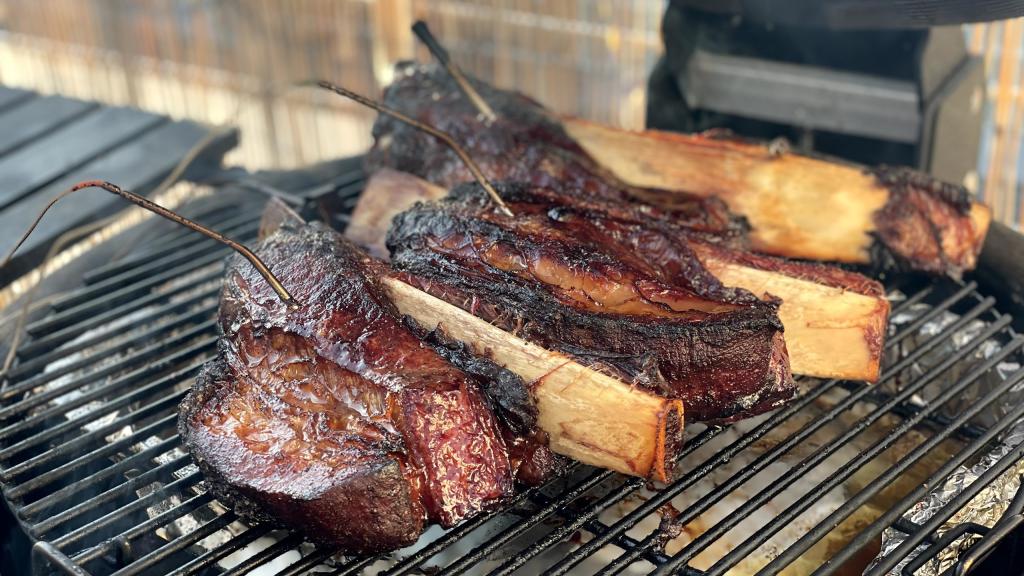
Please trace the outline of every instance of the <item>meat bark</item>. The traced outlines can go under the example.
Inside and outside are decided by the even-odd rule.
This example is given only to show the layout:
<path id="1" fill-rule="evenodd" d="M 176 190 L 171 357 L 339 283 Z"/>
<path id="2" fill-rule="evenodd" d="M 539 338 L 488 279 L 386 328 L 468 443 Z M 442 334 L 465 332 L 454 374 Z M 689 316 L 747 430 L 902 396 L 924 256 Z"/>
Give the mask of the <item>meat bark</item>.
<path id="1" fill-rule="evenodd" d="M 511 493 L 514 473 L 503 436 L 477 381 L 457 368 L 408 330 L 368 270 L 362 253 L 336 234 L 315 224 L 296 228 L 285 224 L 256 250 L 301 304 L 293 310 L 286 307 L 252 267 L 240 257 L 231 259 L 222 294 L 220 321 L 224 334 L 218 358 L 206 366 L 182 406 L 179 428 L 186 445 L 210 482 L 214 493 L 254 519 L 270 519 L 304 530 L 310 537 L 353 552 L 374 553 L 413 543 L 428 521 L 447 526 L 501 503 Z"/>
<path id="2" fill-rule="evenodd" d="M 559 120 L 536 102 L 522 94 L 499 90 L 479 81 L 471 80 L 500 118 L 488 127 L 475 120 L 477 112 L 443 69 L 430 65 L 398 64 L 395 81 L 385 90 L 384 104 L 449 134 L 467 150 L 489 179 L 530 183 L 538 186 L 563 188 L 586 198 L 594 197 L 623 202 L 640 199 L 657 206 L 660 216 L 696 230 L 729 238 L 737 243 L 745 242 L 746 222 L 730 213 L 723 202 L 715 198 L 704 198 L 628 185 L 591 158 L 564 129 Z M 475 180 L 463 161 L 449 148 L 433 137 L 385 115 L 380 115 L 373 129 L 375 144 L 364 160 L 368 172 L 389 168 L 413 174 L 446 188 Z"/>
<path id="3" fill-rule="evenodd" d="M 775 302 L 765 302 L 745 290 L 724 287 L 714 277 L 680 273 L 688 282 L 663 283 L 655 266 L 627 244 L 611 240 L 612 226 L 623 221 L 611 219 L 605 230 L 579 218 L 577 209 L 537 201 L 538 188 L 519 185 L 498 185 L 499 192 L 517 215 L 510 219 L 491 210 L 481 190 L 473 184 L 457 187 L 446 200 L 418 205 L 395 217 L 387 242 L 395 268 L 410 273 L 417 286 L 534 343 L 601 364 L 635 382 L 682 399 L 690 419 L 728 421 L 772 409 L 791 397 L 794 389 Z M 665 250 L 685 250 L 686 246 L 665 246 Z"/>

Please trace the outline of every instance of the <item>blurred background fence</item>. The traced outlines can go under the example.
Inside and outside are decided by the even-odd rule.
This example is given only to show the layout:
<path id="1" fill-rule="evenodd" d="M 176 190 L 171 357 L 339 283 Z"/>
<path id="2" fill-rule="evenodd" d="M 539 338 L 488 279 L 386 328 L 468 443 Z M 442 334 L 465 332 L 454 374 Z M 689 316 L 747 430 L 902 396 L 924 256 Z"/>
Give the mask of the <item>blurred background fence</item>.
<path id="1" fill-rule="evenodd" d="M 311 78 L 327 78 L 365 94 L 378 95 L 391 78 L 393 63 L 404 58 L 430 59 L 408 30 L 414 20 L 424 18 L 464 69 L 499 86 L 519 89 L 558 111 L 629 128 L 643 128 L 646 77 L 662 51 L 659 30 L 664 1 L 615 0 L 0 0 L 0 83 L 81 98 L 126 105 L 214 124 L 232 121 L 241 127 L 243 142 L 228 160 L 251 168 L 288 167 L 359 152 L 369 146 L 373 114 L 339 98 L 309 89 L 288 89 L 290 83 Z M 1024 23 L 1020 19 L 965 28 L 971 50 L 985 55 L 988 83 L 985 132 L 979 158 L 979 179 L 968 184 L 995 208 L 997 218 L 1018 227 L 1024 220 L 1024 129 L 1024 76 Z"/>
<path id="2" fill-rule="evenodd" d="M 556 109 L 624 126 L 642 127 L 646 76 L 660 52 L 659 26 L 662 6 L 659 2 L 387 0 L 39 0 L 0 0 L 0 82 L 104 102 L 134 105 L 173 116 L 220 124 L 237 114 L 244 141 L 235 160 L 250 167 L 286 167 L 363 150 L 369 145 L 373 113 L 334 96 L 309 89 L 286 89 L 291 82 L 325 77 L 364 94 L 377 95 L 390 80 L 394 62 L 401 59 L 430 59 L 408 30 L 415 19 L 423 16 L 465 69 L 497 84 L 521 89 Z"/>

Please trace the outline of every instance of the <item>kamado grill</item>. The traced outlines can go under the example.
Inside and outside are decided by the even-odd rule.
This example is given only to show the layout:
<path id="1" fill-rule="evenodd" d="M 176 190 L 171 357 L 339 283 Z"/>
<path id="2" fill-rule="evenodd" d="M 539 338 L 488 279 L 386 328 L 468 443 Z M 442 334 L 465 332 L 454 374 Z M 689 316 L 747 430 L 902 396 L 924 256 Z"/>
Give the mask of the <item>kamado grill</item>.
<path id="1" fill-rule="evenodd" d="M 888 272 L 883 279 L 891 307 L 879 382 L 798 378 L 799 396 L 782 408 L 729 425 L 688 425 L 674 478 L 663 484 L 574 463 L 541 485 L 518 491 L 501 509 L 477 515 L 446 530 L 432 525 L 413 546 L 379 556 L 351 556 L 274 525 L 250 523 L 213 497 L 178 435 L 178 408 L 204 363 L 216 354 L 218 301 L 229 248 L 164 221 L 123 216 L 93 237 L 42 284 L 42 309 L 30 316 L 0 391 L 0 479 L 12 526 L 6 547 L 31 549 L 31 574 L 208 575 L 389 574 L 841 574 L 1024 574 L 1024 561 L 1016 550 L 1024 514 L 1024 492 L 1017 489 L 1024 466 L 1024 341 L 1013 326 L 1021 326 L 1013 246 L 1021 245 L 1017 234 L 994 226 L 976 274 L 961 280 Z M 254 245 L 267 200 L 282 199 L 299 213 L 344 231 L 367 183 L 362 158 L 345 159 L 298 171 L 257 173 L 211 168 L 211 146 L 223 152 L 224 138 L 204 144 L 203 170 L 192 170 L 168 195 L 179 213 L 244 244 Z M 77 175 L 83 163 L 69 164 L 24 192 L 23 198 L 52 195 L 52 183 Z M 151 168 L 133 187 L 145 192 L 171 170 L 172 163 Z M 48 135 L 44 131 L 17 142 L 23 148 Z M 148 133 L 127 133 L 118 147 Z"/>

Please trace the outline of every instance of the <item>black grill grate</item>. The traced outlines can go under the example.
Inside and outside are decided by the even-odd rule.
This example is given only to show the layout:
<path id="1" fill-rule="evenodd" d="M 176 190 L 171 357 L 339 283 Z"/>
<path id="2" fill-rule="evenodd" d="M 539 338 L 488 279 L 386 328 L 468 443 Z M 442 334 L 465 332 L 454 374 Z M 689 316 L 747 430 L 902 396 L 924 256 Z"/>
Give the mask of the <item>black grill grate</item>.
<path id="1" fill-rule="evenodd" d="M 578 466 L 546 485 L 519 493 L 505 510 L 472 519 L 445 533 L 434 527 L 415 548 L 380 558 L 345 558 L 270 526 L 247 527 L 204 492 L 200 476 L 180 447 L 175 429 L 176 409 L 198 369 L 214 350 L 216 301 L 225 250 L 214 242 L 165 225 L 148 225 L 151 230 L 128 253 L 85 274 L 84 284 L 53 302 L 51 313 L 33 324 L 0 396 L 0 473 L 4 494 L 36 544 L 36 569 L 82 574 L 243 574 L 260 567 L 264 574 L 293 575 L 315 570 L 334 575 L 378 571 L 389 574 L 450 573 L 644 573 L 724 574 L 732 568 L 743 572 L 760 547 L 797 526 L 761 573 L 791 570 L 833 574 L 862 556 L 889 526 L 910 535 L 903 547 L 886 561 L 893 565 L 919 545 L 930 546 L 922 562 L 952 541 L 935 534 L 940 525 L 985 484 L 1024 456 L 1024 446 L 1014 450 L 922 527 L 901 520 L 902 513 L 963 463 L 970 464 L 1024 414 L 1024 402 L 990 416 L 1024 377 L 1011 363 L 1021 361 L 1023 340 L 1009 328 L 1010 317 L 999 313 L 973 283 L 892 281 L 908 298 L 895 302 L 886 363 L 882 382 L 873 386 L 844 381 L 806 382 L 800 399 L 775 413 L 734 427 L 692 429 L 678 479 L 667 486 L 650 486 L 642 480 Z M 245 243 L 254 240 L 261 201 L 225 192 L 217 200 L 194 204 L 191 215 Z M 351 210 L 362 184 L 356 173 L 338 176 L 334 203 Z M 858 527 L 822 558 L 820 542 L 856 520 Z M 684 525 L 682 546 L 665 535 Z M 987 532 L 983 527 L 964 525 L 956 534 Z M 912 486 L 898 486 L 905 478 L 916 478 Z"/>

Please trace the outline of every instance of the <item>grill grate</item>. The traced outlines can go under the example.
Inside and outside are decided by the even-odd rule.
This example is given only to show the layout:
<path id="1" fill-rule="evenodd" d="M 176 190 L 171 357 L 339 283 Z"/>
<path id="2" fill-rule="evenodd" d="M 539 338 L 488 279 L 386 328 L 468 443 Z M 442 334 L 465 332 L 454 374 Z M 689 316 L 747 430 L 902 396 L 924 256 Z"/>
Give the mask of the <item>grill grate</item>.
<path id="1" fill-rule="evenodd" d="M 204 492 L 200 475 L 180 446 L 176 432 L 176 408 L 202 363 L 214 352 L 216 301 L 226 248 L 170 226 L 154 225 L 130 252 L 87 273 L 83 284 L 54 302 L 50 314 L 28 326 L 29 336 L 0 395 L 0 474 L 4 495 L 33 539 L 36 570 L 97 574 L 274 574 L 383 572 L 387 574 L 540 572 L 725 574 L 731 570 L 774 573 L 787 569 L 833 575 L 868 551 L 889 526 L 908 535 L 904 545 L 877 569 L 887 570 L 919 545 L 930 547 L 922 562 L 963 533 L 988 531 L 972 524 L 940 538 L 935 530 L 985 485 L 1024 456 L 1019 446 L 924 526 L 902 521 L 901 514 L 957 468 L 986 452 L 1024 413 L 1024 403 L 994 411 L 1023 379 L 1024 340 L 1008 328 L 1011 320 L 971 283 L 915 284 L 912 279 L 894 279 L 889 287 L 908 296 L 895 303 L 882 382 L 872 386 L 846 381 L 803 382 L 801 398 L 778 412 L 730 427 L 691 428 L 678 478 L 666 487 L 578 465 L 547 484 L 518 494 L 506 509 L 475 518 L 446 532 L 433 527 L 415 547 L 382 558 L 346 558 L 304 542 L 299 536 L 266 526 L 248 527 Z M 189 215 L 245 243 L 254 240 L 261 201 L 224 190 L 216 199 L 193 205 Z M 361 188 L 360 174 L 339 175 L 333 201 L 350 210 Z M 771 563 L 746 564 L 768 545 L 774 546 Z M 821 541 L 841 537 L 825 558 Z"/>

